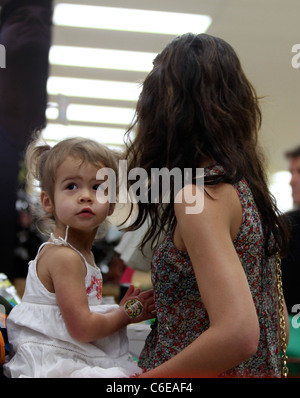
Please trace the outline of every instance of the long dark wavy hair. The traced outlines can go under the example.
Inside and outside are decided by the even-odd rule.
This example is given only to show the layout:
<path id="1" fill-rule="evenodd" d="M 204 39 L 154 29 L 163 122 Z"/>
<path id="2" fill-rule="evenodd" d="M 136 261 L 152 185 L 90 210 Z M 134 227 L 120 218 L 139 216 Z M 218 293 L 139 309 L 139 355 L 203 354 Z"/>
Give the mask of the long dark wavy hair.
<path id="1" fill-rule="evenodd" d="M 216 162 L 223 165 L 225 172 L 221 175 L 205 177 L 204 185 L 213 185 L 223 182 L 234 184 L 242 178 L 246 179 L 253 193 L 256 204 L 261 214 L 267 253 L 272 254 L 279 249 L 284 253 L 287 244 L 285 227 L 268 188 L 263 155 L 258 146 L 258 131 L 261 125 L 261 114 L 258 97 L 253 87 L 244 74 L 239 60 L 233 48 L 225 41 L 207 34 L 194 34 L 188 33 L 173 40 L 154 60 L 152 70 L 146 78 L 137 104 L 135 120 L 126 132 L 128 138 L 126 156 L 129 170 L 136 167 L 144 168 L 150 176 L 152 168 L 191 168 L 195 171 L 204 160 L 212 158 Z M 174 216 L 174 202 L 167 204 L 156 204 L 150 202 L 151 182 L 150 178 L 147 185 L 149 198 L 148 203 L 138 202 L 138 214 L 134 223 L 127 229 L 134 230 L 140 227 L 148 217 L 151 221 L 150 228 L 144 238 L 142 246 L 150 239 L 157 237 L 163 230 L 168 228 Z M 277 243 L 269 246 L 271 234 Z M 132 143 L 129 138 L 132 132 L 136 135 Z"/>

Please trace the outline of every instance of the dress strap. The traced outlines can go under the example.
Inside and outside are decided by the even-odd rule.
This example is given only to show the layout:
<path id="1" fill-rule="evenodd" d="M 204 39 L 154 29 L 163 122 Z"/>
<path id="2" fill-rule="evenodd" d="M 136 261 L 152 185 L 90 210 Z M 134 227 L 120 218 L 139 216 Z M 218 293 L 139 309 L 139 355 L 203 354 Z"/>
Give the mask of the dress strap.
<path id="1" fill-rule="evenodd" d="M 225 169 L 224 166 L 218 163 L 214 163 L 214 164 L 207 166 L 204 169 L 204 176 L 206 177 L 208 176 L 221 175 L 225 173 Z"/>
<path id="2" fill-rule="evenodd" d="M 66 228 L 65 236 L 64 240 L 62 237 L 55 238 L 53 233 L 50 234 L 50 237 L 53 243 L 57 245 L 60 245 L 69 246 L 69 243 L 67 242 L 69 227 L 69 225 L 67 225 Z"/>
<path id="3" fill-rule="evenodd" d="M 50 234 L 50 237 L 51 241 L 44 242 L 39 248 L 38 253 L 37 251 L 36 259 L 37 259 L 41 249 L 46 245 L 53 244 L 57 246 L 62 246 L 69 247 L 74 250 L 77 254 L 79 254 L 84 261 L 84 262 L 87 266 L 88 263 L 83 254 L 68 242 L 67 241 L 68 235 L 69 225 L 67 225 L 65 234 L 65 238 L 63 238 L 60 236 L 57 238 L 56 239 L 53 233 Z"/>

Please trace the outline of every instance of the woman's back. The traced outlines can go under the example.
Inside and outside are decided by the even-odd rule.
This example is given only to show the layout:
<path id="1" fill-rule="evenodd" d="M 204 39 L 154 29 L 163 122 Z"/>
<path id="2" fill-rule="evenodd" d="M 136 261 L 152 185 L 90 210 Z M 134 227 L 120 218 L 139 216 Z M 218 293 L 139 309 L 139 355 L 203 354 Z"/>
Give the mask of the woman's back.
<path id="1" fill-rule="evenodd" d="M 147 339 L 145 347 L 141 355 L 139 365 L 148 370 L 157 366 L 171 358 L 191 343 L 210 326 L 208 315 L 201 298 L 192 264 L 188 254 L 177 249 L 173 241 L 173 230 L 171 226 L 166 237 L 157 250 L 152 261 L 152 276 L 157 312 L 157 323 Z M 234 240 L 234 246 L 246 275 L 257 313 L 260 327 L 260 340 L 256 354 L 235 368 L 226 372 L 221 376 L 256 377 L 280 377 L 280 361 L 277 326 L 278 322 L 277 311 L 277 290 L 275 268 L 275 256 L 269 257 L 265 255 L 264 246 L 265 245 L 260 214 L 254 201 L 252 193 L 246 181 L 243 179 L 237 183 L 233 185 L 241 202 L 243 213 L 243 220 L 239 231 Z M 223 166 L 216 165 L 205 169 L 205 176 L 223 173 Z"/>

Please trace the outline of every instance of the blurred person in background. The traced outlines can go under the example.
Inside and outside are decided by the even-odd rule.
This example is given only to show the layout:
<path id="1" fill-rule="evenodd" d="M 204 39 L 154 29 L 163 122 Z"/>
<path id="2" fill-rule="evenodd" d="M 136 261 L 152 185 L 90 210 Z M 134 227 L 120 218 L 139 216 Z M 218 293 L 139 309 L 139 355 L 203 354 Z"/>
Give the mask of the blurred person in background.
<path id="1" fill-rule="evenodd" d="M 290 242 L 287 257 L 282 260 L 282 266 L 283 286 L 287 307 L 289 314 L 295 314 L 295 308 L 293 311 L 293 306 L 298 304 L 300 307 L 300 144 L 298 147 L 284 154 L 289 161 L 289 169 L 291 173 L 291 179 L 290 183 L 292 190 L 292 196 L 294 204 L 294 208 L 290 211 L 286 213 L 291 229 Z"/>
<path id="2" fill-rule="evenodd" d="M 1 232 L 0 241 L 2 258 L 0 272 L 4 273 L 12 280 L 17 276 L 14 267 L 14 256 L 16 229 L 19 216 L 16 207 L 18 184 L 18 178 L 22 165 L 24 149 L 34 130 L 44 128 L 46 123 L 45 115 L 47 100 L 48 56 L 51 42 L 52 10 L 52 0 L 0 0 L 1 11 L 0 16 L 0 43 L 5 49 L 5 68 L 0 67 L 0 183 L 4 194 L 1 198 L 0 211 Z"/>

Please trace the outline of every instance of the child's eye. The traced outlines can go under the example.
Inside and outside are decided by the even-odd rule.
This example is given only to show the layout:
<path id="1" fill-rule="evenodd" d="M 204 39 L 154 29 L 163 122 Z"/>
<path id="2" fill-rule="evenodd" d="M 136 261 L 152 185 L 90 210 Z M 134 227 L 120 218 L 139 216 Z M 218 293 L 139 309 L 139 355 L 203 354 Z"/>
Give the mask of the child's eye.
<path id="1" fill-rule="evenodd" d="M 96 184 L 95 184 L 93 188 L 93 189 L 97 190 L 99 189 L 104 191 L 106 188 L 107 187 L 103 185 L 103 182 L 100 183 Z"/>
<path id="2" fill-rule="evenodd" d="M 77 186 L 75 183 L 71 183 L 67 185 L 66 189 L 69 190 L 74 190 L 78 187 Z"/>

